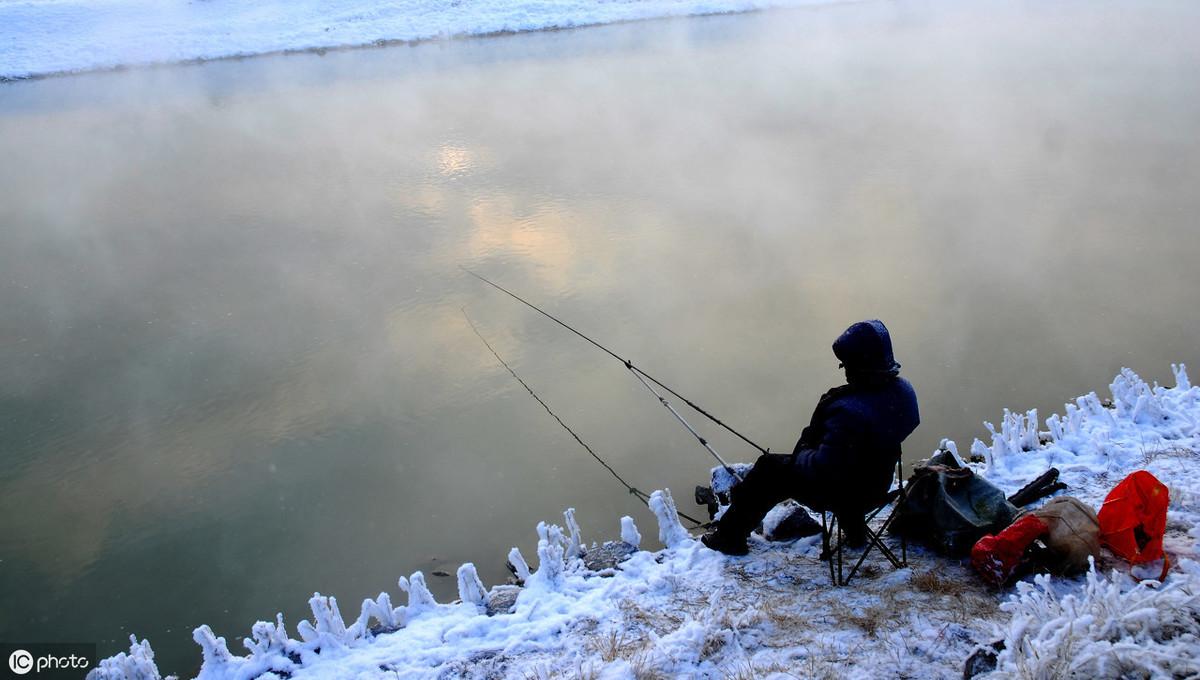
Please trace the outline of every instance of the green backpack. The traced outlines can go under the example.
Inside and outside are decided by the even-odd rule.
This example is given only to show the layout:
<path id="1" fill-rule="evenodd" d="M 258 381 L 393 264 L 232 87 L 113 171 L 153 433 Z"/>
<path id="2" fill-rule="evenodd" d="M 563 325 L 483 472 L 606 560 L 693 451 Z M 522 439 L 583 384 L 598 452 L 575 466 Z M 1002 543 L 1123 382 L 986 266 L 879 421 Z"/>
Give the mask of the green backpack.
<path id="1" fill-rule="evenodd" d="M 959 467 L 952 458 L 936 457 L 929 464 L 916 469 L 906 485 L 905 497 L 893 526 L 894 531 L 925 544 L 938 552 L 952 556 L 966 556 L 976 542 L 985 535 L 998 532 L 1012 523 L 1018 511 L 1007 499 L 1001 489 L 974 474 L 970 469 Z"/>

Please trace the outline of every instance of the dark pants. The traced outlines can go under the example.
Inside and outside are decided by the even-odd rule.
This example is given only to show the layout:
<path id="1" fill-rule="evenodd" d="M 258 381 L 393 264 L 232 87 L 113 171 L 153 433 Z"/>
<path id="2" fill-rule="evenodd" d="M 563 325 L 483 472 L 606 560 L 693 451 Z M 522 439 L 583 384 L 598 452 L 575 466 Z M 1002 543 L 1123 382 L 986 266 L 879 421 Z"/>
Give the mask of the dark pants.
<path id="1" fill-rule="evenodd" d="M 731 492 L 731 504 L 719 521 L 718 530 L 728 537 L 744 537 L 749 535 L 775 505 L 790 498 L 808 507 L 820 510 L 818 480 L 809 479 L 793 465 L 793 456 L 785 454 L 765 454 L 759 457 L 742 482 L 736 485 Z"/>

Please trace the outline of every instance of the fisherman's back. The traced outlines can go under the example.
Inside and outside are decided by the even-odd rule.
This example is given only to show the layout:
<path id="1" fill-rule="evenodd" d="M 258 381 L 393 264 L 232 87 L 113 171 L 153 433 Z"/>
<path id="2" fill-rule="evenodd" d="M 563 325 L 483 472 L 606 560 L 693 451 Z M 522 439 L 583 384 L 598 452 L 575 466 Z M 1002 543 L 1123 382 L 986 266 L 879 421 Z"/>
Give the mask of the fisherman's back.
<path id="1" fill-rule="evenodd" d="M 845 502 L 855 505 L 869 504 L 886 491 L 901 450 L 901 443 L 920 423 L 915 389 L 905 378 L 893 377 L 886 380 L 869 384 L 849 384 L 832 390 L 824 395 L 814 412 L 812 423 L 804 431 L 794 451 L 795 465 L 800 473 L 810 479 L 821 479 L 824 483 L 815 489 L 814 504 L 830 507 Z"/>

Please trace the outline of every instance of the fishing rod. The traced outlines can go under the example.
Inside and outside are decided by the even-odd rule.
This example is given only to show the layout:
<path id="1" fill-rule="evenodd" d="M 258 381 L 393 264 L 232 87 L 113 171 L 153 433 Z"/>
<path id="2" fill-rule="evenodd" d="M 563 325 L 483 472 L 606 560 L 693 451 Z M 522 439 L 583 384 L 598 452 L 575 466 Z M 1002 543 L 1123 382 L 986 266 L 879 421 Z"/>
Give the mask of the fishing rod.
<path id="1" fill-rule="evenodd" d="M 465 267 L 460 265 L 462 270 L 484 282 L 534 310 L 575 334 L 620 362 L 637 377 L 651 392 L 718 461 L 728 471 L 740 482 L 741 478 L 730 466 L 694 428 L 646 381 L 648 380 L 682 401 L 693 409 L 736 436 L 762 453 L 769 453 L 769 449 L 760 446 L 707 411 L 635 365 L 628 359 L 623 358 L 608 348 L 556 317 L 500 285 Z"/>
<path id="2" fill-rule="evenodd" d="M 552 410 L 498 353 L 480 332 L 467 313 L 464 306 L 460 310 L 472 330 L 492 354 L 527 391 L 570 435 L 620 483 L 625 486 L 629 493 L 637 498 L 649 508 L 649 496 L 626 481 L 605 461 L 569 426 Z M 704 522 L 677 511 L 679 516 L 693 523 L 697 526 L 704 526 Z"/>

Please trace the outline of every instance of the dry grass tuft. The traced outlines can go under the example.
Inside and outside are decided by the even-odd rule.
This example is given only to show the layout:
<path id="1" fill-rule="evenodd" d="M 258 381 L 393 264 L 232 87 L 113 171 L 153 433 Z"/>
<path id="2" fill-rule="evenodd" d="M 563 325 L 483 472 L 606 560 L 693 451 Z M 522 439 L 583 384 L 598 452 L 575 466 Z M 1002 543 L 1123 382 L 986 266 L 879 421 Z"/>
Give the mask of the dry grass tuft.
<path id="1" fill-rule="evenodd" d="M 649 650 L 643 650 L 628 660 L 632 674 L 636 680 L 666 680 L 667 676 L 660 671 Z"/>
<path id="2" fill-rule="evenodd" d="M 711 633 L 706 636 L 704 644 L 701 650 L 699 658 L 703 660 L 710 658 L 719 652 L 726 644 L 725 638 L 721 635 Z"/>
<path id="3" fill-rule="evenodd" d="M 870 637 L 874 638 L 880 630 L 885 627 L 886 622 L 892 619 L 892 614 L 895 610 L 895 601 L 867 607 L 861 610 L 857 611 L 839 603 L 831 606 L 831 610 L 837 620 L 849 623 L 860 629 Z"/>
<path id="4" fill-rule="evenodd" d="M 829 644 L 820 640 L 815 640 L 808 648 L 808 655 L 802 659 L 803 667 L 799 673 L 793 676 L 810 680 L 841 680 L 845 675 L 846 665 L 852 657 L 857 657 L 863 652 L 860 644 L 847 653 L 838 652 Z"/>
<path id="5" fill-rule="evenodd" d="M 598 669 L 590 662 L 585 666 L 581 661 L 580 663 L 575 676 L 575 680 L 599 680 L 600 674 Z"/>
<path id="6" fill-rule="evenodd" d="M 731 669 L 722 672 L 722 677 L 726 680 L 756 680 L 774 674 L 786 674 L 797 678 L 794 674 L 790 673 L 786 667 L 777 662 L 773 662 L 769 664 L 761 666 L 757 666 L 753 662 L 745 661 L 744 664 L 740 664 Z"/>
<path id="7" fill-rule="evenodd" d="M 851 613 L 847 618 L 848 621 L 865 632 L 870 637 L 875 637 L 877 632 L 890 617 L 887 609 L 879 606 L 874 606 L 866 608 L 861 614 Z"/>
<path id="8" fill-rule="evenodd" d="M 763 603 L 760 610 L 765 618 L 777 627 L 783 629 L 794 627 L 807 627 L 811 622 L 811 616 L 794 611 L 789 611 L 782 609 L 780 605 L 775 602 L 769 601 Z"/>
<path id="9" fill-rule="evenodd" d="M 965 626 L 978 619 L 987 617 L 995 613 L 999 606 L 997 600 L 993 597 L 989 597 L 976 592 L 967 592 L 953 599 L 954 605 L 950 610 L 950 620 L 957 624 Z"/>
<path id="10" fill-rule="evenodd" d="M 628 644 L 624 632 L 620 632 L 614 629 L 609 631 L 608 634 L 589 638 L 585 644 L 586 650 L 600 657 L 604 662 L 608 663 L 625 656 L 624 651 Z"/>
<path id="11" fill-rule="evenodd" d="M 700 608 L 697 604 L 680 598 L 678 611 L 647 610 L 632 600 L 627 599 L 620 602 L 618 606 L 625 620 L 634 627 L 641 630 L 651 630 L 660 635 L 677 629 L 685 621 L 687 616 L 693 615 Z"/>
<path id="12" fill-rule="evenodd" d="M 1143 464 L 1146 465 L 1158 458 L 1175 458 L 1179 459 L 1200 458 L 1200 451 L 1180 445 L 1169 445 L 1160 447 L 1148 449 L 1142 446 Z"/>
<path id="13" fill-rule="evenodd" d="M 560 674 L 550 669 L 549 664 L 539 664 L 530 671 L 523 672 L 523 680 L 556 680 L 562 676 Z"/>
<path id="14" fill-rule="evenodd" d="M 968 588 L 962 581 L 945 578 L 939 570 L 930 570 L 914 574 L 911 578 L 911 582 L 916 591 L 940 595 L 958 596 L 963 594 Z"/>

